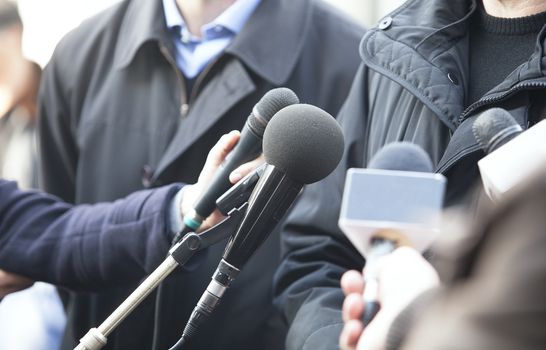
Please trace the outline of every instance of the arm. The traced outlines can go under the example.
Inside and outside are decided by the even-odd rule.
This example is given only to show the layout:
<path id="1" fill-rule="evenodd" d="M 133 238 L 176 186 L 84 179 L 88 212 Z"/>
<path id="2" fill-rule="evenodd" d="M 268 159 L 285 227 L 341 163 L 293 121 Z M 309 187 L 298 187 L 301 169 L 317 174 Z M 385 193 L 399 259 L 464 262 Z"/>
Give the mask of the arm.
<path id="1" fill-rule="evenodd" d="M 52 196 L 37 192 L 26 192 L 18 190 L 14 182 L 0 181 L 0 265 L 3 269 L 35 279 L 74 288 L 95 288 L 105 285 L 142 277 L 159 263 L 164 257 L 170 245 L 170 233 L 166 223 L 168 205 L 180 185 L 174 185 L 154 190 L 137 192 L 117 202 L 73 207 Z"/>
<path id="2" fill-rule="evenodd" d="M 0 180 L 0 268 L 35 279 L 79 289 L 92 289 L 141 278 L 152 271 L 166 256 L 174 233 L 180 229 L 171 225 L 182 220 L 173 220 L 173 216 L 180 216 L 195 200 L 206 187 L 227 155 L 239 140 L 239 131 L 233 131 L 220 139 L 210 152 L 196 184 L 185 186 L 182 195 L 174 196 L 181 185 L 172 185 L 152 190 L 140 191 L 116 202 L 74 206 L 61 201 L 57 198 L 43 193 L 19 191 L 13 182 Z M 252 171 L 260 164 L 261 158 L 236 168 L 230 177 L 232 182 Z M 203 227 L 211 227 L 223 218 L 217 210 L 204 223 Z"/>

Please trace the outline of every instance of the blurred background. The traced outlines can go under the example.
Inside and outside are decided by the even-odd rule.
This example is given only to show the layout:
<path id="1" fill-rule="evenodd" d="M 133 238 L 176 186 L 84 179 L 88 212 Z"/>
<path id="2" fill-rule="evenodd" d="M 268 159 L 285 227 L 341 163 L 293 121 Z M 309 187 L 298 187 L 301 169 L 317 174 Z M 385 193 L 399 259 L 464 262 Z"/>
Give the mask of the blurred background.
<path id="1" fill-rule="evenodd" d="M 23 51 L 26 57 L 38 63 L 43 67 L 48 61 L 56 44 L 64 34 L 76 26 L 84 19 L 115 3 L 120 0 L 19 0 L 18 4 L 25 27 L 23 42 Z M 368 26 L 373 26 L 380 18 L 400 5 L 403 0 L 328 0 L 326 1 L 346 12 L 360 22 Z"/>

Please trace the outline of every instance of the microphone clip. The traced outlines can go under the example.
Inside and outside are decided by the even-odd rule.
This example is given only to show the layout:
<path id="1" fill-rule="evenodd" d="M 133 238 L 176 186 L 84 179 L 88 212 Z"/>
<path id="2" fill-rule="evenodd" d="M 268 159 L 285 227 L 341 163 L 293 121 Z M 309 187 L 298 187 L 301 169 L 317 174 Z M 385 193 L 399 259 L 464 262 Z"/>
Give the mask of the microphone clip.
<path id="1" fill-rule="evenodd" d="M 199 251 L 207 248 L 223 240 L 233 234 L 241 223 L 248 207 L 248 202 L 244 202 L 241 206 L 230 211 L 227 217 L 221 222 L 207 230 L 199 234 L 192 232 L 185 235 L 182 240 L 172 247 L 169 253 L 180 266 L 183 266 L 193 255 Z"/>

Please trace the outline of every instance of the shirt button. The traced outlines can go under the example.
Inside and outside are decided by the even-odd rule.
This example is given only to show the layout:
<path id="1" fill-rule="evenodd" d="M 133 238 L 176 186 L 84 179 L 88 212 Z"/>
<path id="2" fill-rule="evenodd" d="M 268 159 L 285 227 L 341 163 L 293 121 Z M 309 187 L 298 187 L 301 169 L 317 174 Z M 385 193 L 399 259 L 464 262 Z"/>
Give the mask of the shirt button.
<path id="1" fill-rule="evenodd" d="M 388 29 L 391 25 L 393 20 L 392 17 L 388 16 L 384 18 L 379 22 L 378 27 L 379 29 L 384 30 Z"/>

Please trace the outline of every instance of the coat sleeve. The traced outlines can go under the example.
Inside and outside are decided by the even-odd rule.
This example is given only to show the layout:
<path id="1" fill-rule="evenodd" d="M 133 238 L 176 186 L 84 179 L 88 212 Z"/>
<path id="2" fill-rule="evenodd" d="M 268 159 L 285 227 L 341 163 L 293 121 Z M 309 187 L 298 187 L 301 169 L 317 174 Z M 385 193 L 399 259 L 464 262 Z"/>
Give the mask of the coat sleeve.
<path id="1" fill-rule="evenodd" d="M 154 269 L 164 259 L 170 246 L 170 236 L 166 222 L 171 198 L 175 195 L 180 186 L 172 185 L 153 190 L 141 191 L 113 203 L 73 206 L 45 193 L 19 190 L 14 182 L 0 180 L 0 268 L 35 279 L 75 289 L 94 290 L 104 286 L 114 285 L 141 278 Z"/>
<path id="2" fill-rule="evenodd" d="M 348 241 L 337 225 L 346 170 L 351 167 L 363 167 L 365 124 L 365 101 L 363 97 L 364 73 L 362 67 L 358 72 L 350 94 L 340 113 L 339 120 L 342 126 L 345 138 L 345 149 L 343 158 L 336 170 L 327 178 L 317 183 L 307 186 L 285 222 L 282 233 L 283 260 L 275 277 L 275 288 L 276 302 L 282 310 L 290 327 L 286 341 L 287 350 L 304 349 L 336 349 L 342 325 L 341 310 L 343 295 L 340 286 L 341 274 L 350 269 L 362 269 L 365 260 Z"/>

